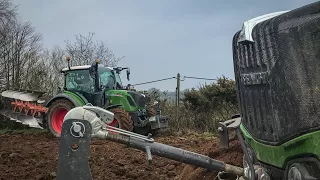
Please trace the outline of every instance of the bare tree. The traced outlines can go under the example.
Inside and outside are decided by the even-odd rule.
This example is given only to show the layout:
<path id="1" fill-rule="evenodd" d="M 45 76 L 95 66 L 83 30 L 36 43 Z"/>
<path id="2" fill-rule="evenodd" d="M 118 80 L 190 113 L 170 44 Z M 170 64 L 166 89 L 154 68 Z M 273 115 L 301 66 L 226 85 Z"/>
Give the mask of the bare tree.
<path id="1" fill-rule="evenodd" d="M 58 92 L 58 87 L 64 86 L 63 85 L 64 81 L 63 80 L 63 76 L 61 73 L 61 69 L 65 67 L 67 67 L 67 63 L 65 59 L 66 58 L 65 51 L 58 46 L 54 46 L 52 50 L 46 50 L 43 54 L 43 58 L 42 62 L 44 62 L 44 67 L 46 70 L 46 81 L 44 81 L 43 86 L 44 84 L 43 88 L 45 88 L 48 96 L 51 96 Z"/>
<path id="2" fill-rule="evenodd" d="M 69 54 L 72 60 L 71 63 L 73 65 L 80 65 L 89 64 L 96 59 L 97 59 L 103 64 L 110 66 L 116 66 L 117 64 L 123 57 L 119 58 L 115 56 L 113 52 L 109 49 L 103 41 L 98 41 L 94 42 L 93 39 L 94 33 L 89 33 L 89 36 L 77 35 L 76 36 L 75 42 L 71 43 L 69 40 L 65 41 L 66 43 L 66 53 Z"/>
<path id="3" fill-rule="evenodd" d="M 29 79 L 33 77 L 29 77 L 31 66 L 35 65 L 39 59 L 38 55 L 42 48 L 41 41 L 41 35 L 35 32 L 35 30 L 29 22 L 23 23 L 17 20 L 11 23 L 8 27 L 10 30 L 7 34 L 6 39 L 5 37 L 4 42 L 2 49 L 2 57 L 4 68 L 3 74 L 4 72 L 6 79 L 7 88 L 22 88 L 30 85 Z"/>
<path id="4" fill-rule="evenodd" d="M 6 23 L 11 21 L 16 20 L 17 13 L 16 15 L 16 13 L 17 7 L 12 4 L 10 0 L 0 0 L 0 23 L 2 23 L 1 25 L 7 24 Z"/>
<path id="5" fill-rule="evenodd" d="M 0 39 L 2 40 L 6 38 L 7 37 L 8 27 L 13 22 L 17 20 L 17 7 L 12 4 L 10 0 L 0 0 Z M 4 41 L 0 41 L 0 46 L 3 42 Z"/>
<path id="6" fill-rule="evenodd" d="M 12 22 L 16 20 L 16 15 L 17 17 L 16 11 L 16 7 L 8 0 L 0 0 L 0 73 L 0 89 L 2 89 L 6 86 L 7 82 L 6 84 L 7 79 L 4 73 L 3 73 L 6 67 L 6 59 L 3 57 L 6 55 L 7 51 L 5 51 L 9 36 L 10 30 L 10 29 Z"/>

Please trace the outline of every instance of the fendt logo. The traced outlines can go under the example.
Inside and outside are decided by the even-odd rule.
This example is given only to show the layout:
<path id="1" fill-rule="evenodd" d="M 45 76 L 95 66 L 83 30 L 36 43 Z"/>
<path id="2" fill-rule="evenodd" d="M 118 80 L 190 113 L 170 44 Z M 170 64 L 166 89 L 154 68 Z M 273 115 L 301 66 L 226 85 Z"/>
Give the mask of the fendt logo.
<path id="1" fill-rule="evenodd" d="M 240 76 L 242 84 L 247 85 L 253 85 L 266 84 L 268 81 L 268 72 L 261 72 L 259 73 L 242 74 Z"/>

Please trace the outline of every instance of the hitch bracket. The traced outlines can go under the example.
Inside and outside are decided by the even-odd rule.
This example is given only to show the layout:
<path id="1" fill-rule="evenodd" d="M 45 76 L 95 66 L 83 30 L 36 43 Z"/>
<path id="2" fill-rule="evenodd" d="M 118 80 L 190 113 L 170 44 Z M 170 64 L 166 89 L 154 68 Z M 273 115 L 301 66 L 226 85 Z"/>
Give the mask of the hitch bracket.
<path id="1" fill-rule="evenodd" d="M 57 180 L 66 180 L 64 179 L 72 180 L 76 180 L 80 179 L 85 180 L 92 180 L 92 176 L 88 162 L 90 149 L 92 126 L 89 121 L 83 120 L 68 119 L 63 122 L 59 150 L 59 155 L 57 173 Z"/>

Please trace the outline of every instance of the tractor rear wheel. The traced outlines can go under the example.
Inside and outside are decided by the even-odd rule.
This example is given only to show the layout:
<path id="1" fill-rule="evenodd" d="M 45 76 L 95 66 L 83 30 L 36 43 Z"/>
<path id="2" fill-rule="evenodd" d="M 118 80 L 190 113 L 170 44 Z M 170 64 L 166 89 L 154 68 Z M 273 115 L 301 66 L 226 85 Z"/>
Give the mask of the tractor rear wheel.
<path id="1" fill-rule="evenodd" d="M 48 129 L 54 136 L 59 137 L 61 136 L 61 133 L 63 121 L 65 116 L 68 112 L 70 110 L 75 107 L 73 103 L 68 100 L 64 99 L 61 99 L 54 101 L 49 108 L 47 118 L 47 125 Z"/>
<path id="2" fill-rule="evenodd" d="M 109 125 L 125 130 L 130 131 L 134 130 L 133 129 L 133 122 L 129 113 L 124 110 L 125 109 L 119 108 L 115 108 L 110 110 L 114 113 L 114 121 L 110 124 Z"/>

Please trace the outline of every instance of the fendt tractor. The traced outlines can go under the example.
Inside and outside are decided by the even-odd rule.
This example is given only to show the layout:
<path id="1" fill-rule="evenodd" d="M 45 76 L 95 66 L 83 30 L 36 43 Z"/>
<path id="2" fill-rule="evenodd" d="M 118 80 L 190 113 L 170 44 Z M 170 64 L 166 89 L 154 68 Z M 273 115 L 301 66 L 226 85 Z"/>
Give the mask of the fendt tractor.
<path id="1" fill-rule="evenodd" d="M 109 125 L 125 130 L 135 132 L 143 135 L 156 134 L 159 129 L 167 128 L 168 124 L 166 117 L 161 115 L 161 111 L 158 102 L 147 102 L 147 98 L 144 94 L 129 90 L 130 86 L 124 87 L 121 80 L 120 75 L 121 71 L 126 69 L 128 81 L 130 73 L 130 68 L 112 67 L 107 67 L 101 64 L 97 60 L 91 65 L 76 66 L 70 67 L 70 57 L 67 56 L 68 66 L 60 71 L 64 74 L 64 86 L 59 93 L 47 101 L 41 100 L 41 97 L 45 92 L 14 90 L 7 90 L 1 93 L 5 106 L 0 111 L 1 114 L 13 120 L 32 127 L 38 128 L 47 129 L 57 137 L 60 137 L 63 120 L 68 111 L 72 108 L 89 104 L 110 110 L 115 114 L 115 117 Z"/>
<path id="2" fill-rule="evenodd" d="M 233 57 L 237 94 L 240 110 L 240 114 L 232 116 L 231 120 L 221 122 L 218 129 L 220 136 L 220 148 L 229 148 L 229 132 L 234 129 L 244 152 L 243 167 L 237 167 L 211 158 L 203 155 L 155 142 L 152 138 L 109 126 L 105 127 L 103 122 L 110 122 L 113 118 L 113 113 L 106 110 L 101 114 L 105 114 L 104 118 L 97 118 L 96 114 L 97 110 L 94 106 L 85 106 L 72 109 L 65 117 L 63 128 L 64 137 L 61 141 L 57 175 L 58 179 L 70 179 L 77 178 L 92 179 L 87 159 L 91 137 L 115 141 L 146 152 L 148 161 L 151 161 L 153 154 L 207 169 L 219 171 L 218 179 L 283 180 L 320 180 L 320 41 L 320 2 L 316 2 L 290 11 L 284 11 L 260 16 L 245 22 L 241 30 L 234 35 L 232 43 L 233 49 Z M 69 148 L 72 143 L 78 144 L 77 148 L 79 151 Z M 86 112 L 93 115 L 85 117 Z"/>

